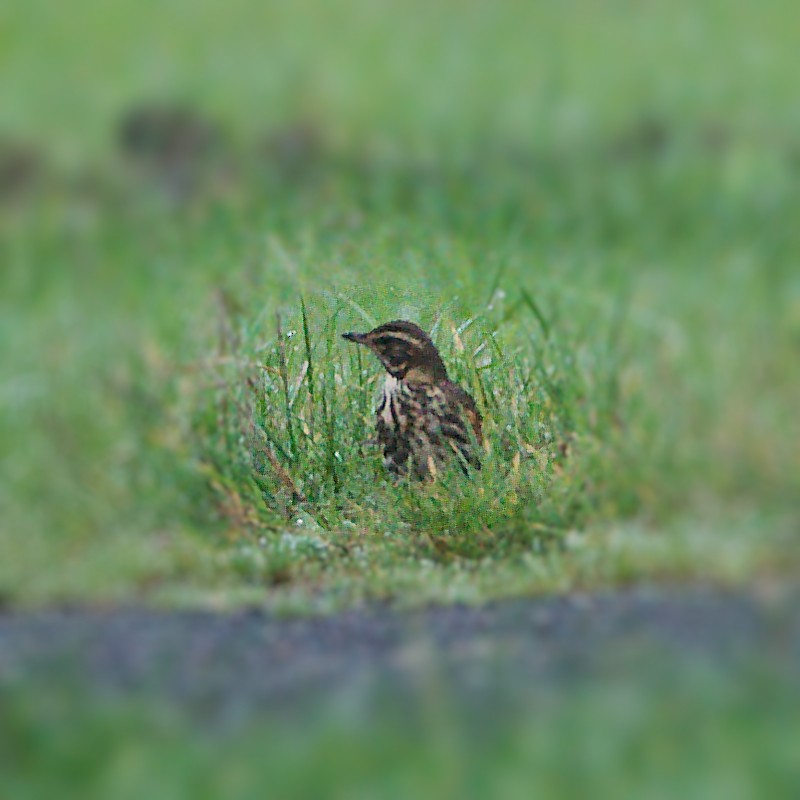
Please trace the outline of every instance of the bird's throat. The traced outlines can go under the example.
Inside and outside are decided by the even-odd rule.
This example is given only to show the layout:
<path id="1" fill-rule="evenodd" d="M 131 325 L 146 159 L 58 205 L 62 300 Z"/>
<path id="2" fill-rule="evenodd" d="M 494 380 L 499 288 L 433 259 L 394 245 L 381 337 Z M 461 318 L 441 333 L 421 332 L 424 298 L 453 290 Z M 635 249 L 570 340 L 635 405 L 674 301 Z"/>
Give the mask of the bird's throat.
<path id="1" fill-rule="evenodd" d="M 379 407 L 379 414 L 387 426 L 393 426 L 392 413 L 391 409 L 392 401 L 392 397 L 397 394 L 399 386 L 399 380 L 392 375 L 387 375 L 383 391 L 383 395 Z"/>

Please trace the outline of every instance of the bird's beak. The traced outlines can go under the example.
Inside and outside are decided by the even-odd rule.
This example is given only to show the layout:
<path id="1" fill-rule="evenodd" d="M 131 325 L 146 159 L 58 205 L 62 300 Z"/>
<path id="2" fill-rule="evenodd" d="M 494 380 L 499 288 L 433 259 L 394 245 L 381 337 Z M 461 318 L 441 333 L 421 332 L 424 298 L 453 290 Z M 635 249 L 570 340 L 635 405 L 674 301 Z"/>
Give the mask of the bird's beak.
<path id="1" fill-rule="evenodd" d="M 346 339 L 346 340 L 362 344 L 365 343 L 366 338 L 366 334 L 352 332 L 342 333 L 342 338 Z"/>

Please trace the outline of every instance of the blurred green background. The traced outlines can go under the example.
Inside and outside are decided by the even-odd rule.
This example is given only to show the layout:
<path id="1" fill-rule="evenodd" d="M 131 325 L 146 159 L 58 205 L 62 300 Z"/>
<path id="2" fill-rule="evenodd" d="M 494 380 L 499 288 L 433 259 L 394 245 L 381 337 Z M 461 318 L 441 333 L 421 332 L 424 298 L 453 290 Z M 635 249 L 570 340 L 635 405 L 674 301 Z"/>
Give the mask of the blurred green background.
<path id="1" fill-rule="evenodd" d="M 480 716 L 458 707 L 435 680 L 406 705 L 376 703 L 370 712 L 348 698 L 323 705 L 315 717 L 292 720 L 248 716 L 245 722 L 210 725 L 201 717 L 184 719 L 170 709 L 94 702 L 88 707 L 84 698 L 58 696 L 46 689 L 5 699 L 0 693 L 5 722 L 0 727 L 0 758 L 5 792 L 14 797 L 116 798 L 149 797 L 247 798 L 267 792 L 292 797 L 339 797 L 384 796 L 528 798 L 535 793 L 557 798 L 586 794 L 603 799 L 631 795 L 646 798 L 672 797 L 677 790 L 689 798 L 792 797 L 797 779 L 797 679 L 771 672 L 743 670 L 722 678 L 703 666 L 671 673 L 656 668 L 647 681 L 611 677 L 595 688 L 583 685 L 536 693 L 522 702 L 511 700 L 513 711 L 501 721 L 490 712 Z"/>
<path id="2" fill-rule="evenodd" d="M 111 596 L 236 598 L 288 571 L 289 581 L 346 598 L 375 595 L 468 597 L 677 575 L 735 580 L 796 567 L 799 297 L 797 253 L 798 135 L 792 3 L 773 0 L 756 8 L 744 3 L 397 4 L 76 3 L 67 11 L 39 1 L 6 5 L 1 25 L 2 365 L 0 400 L 4 510 L 0 591 L 16 602 Z M 502 448 L 505 409 L 524 458 L 541 448 L 573 452 L 565 476 L 523 465 L 547 502 L 480 516 L 487 530 L 542 530 L 564 548 L 576 530 L 590 546 L 557 561 L 498 557 L 468 574 L 449 564 L 420 580 L 416 554 L 372 551 L 367 564 L 335 555 L 319 566 L 318 543 L 345 523 L 369 534 L 381 521 L 354 489 L 352 510 L 322 493 L 305 509 L 319 527 L 310 557 L 287 555 L 275 543 L 288 519 L 252 472 L 229 401 L 252 375 L 245 367 L 274 353 L 276 311 L 298 331 L 300 294 L 306 298 L 317 375 L 329 368 L 336 403 L 357 397 L 347 351 L 322 346 L 324 337 L 371 320 L 409 316 L 440 328 L 438 344 L 473 391 L 498 391 L 510 372 L 528 377 L 483 408 Z M 364 482 L 343 446 L 363 438 L 377 372 L 364 365 L 370 380 L 335 432 L 345 464 L 336 493 Z M 503 357 L 478 377 L 478 357 L 492 334 Z M 299 482 L 312 467 L 296 458 L 284 467 Z M 267 531 L 266 556 L 247 547 Z M 449 333 L 466 329 L 466 356 Z M 434 512 L 416 510 L 416 520 L 439 524 Z M 493 492 L 506 482 L 496 475 L 480 489 Z M 302 385 L 300 350 L 290 379 Z"/>
<path id="3" fill-rule="evenodd" d="M 0 596 L 7 605 L 116 601 L 230 606 L 248 600 L 298 611 L 338 608 L 371 597 L 412 604 L 665 580 L 703 579 L 743 583 L 797 575 L 800 480 L 800 269 L 800 106 L 796 81 L 799 10 L 794 2 L 469 2 L 109 2 L 6 2 L 0 10 Z M 305 299 L 318 374 L 330 366 L 331 398 L 357 397 L 350 354 L 323 346 L 329 333 L 404 315 L 439 328 L 439 342 L 462 378 L 478 381 L 475 353 L 496 333 L 502 358 L 481 376 L 489 392 L 505 380 L 504 364 L 534 378 L 516 397 L 508 387 L 504 409 L 544 428 L 513 433 L 531 447 L 569 445 L 563 469 L 522 465 L 539 493 L 535 504 L 515 495 L 491 514 L 470 495 L 458 506 L 417 508 L 383 539 L 386 493 L 366 498 L 357 484 L 372 467 L 342 467 L 335 497 L 323 486 L 306 508 L 286 510 L 254 481 L 235 408 L 249 365 L 276 353 L 275 314 L 287 330 L 302 331 L 299 296 Z M 743 750 L 770 757 L 786 722 L 758 706 L 739 709 L 721 689 L 707 709 L 732 721 L 711 764 L 735 763 Z M 560 698 L 543 718 L 526 721 L 517 743 L 580 720 L 579 750 L 610 730 L 632 730 L 602 693 L 586 702 Z M 451 512 L 472 520 L 483 551 L 431 561 L 417 540 Z M 27 728 L 48 714 L 20 700 L 6 741 L 72 768 L 58 741 Z M 635 705 L 644 737 L 660 738 L 664 706 L 649 702 L 645 675 Z M 115 786 L 148 772 L 152 753 L 134 749 L 128 762 L 103 778 Z M 490 493 L 502 485 L 504 416 L 497 414 L 496 466 L 478 487 Z M 349 412 L 335 435 L 354 442 L 365 421 Z M 299 545 L 285 546 L 298 518 L 312 529 Z M 98 736 L 91 720 L 83 725 L 88 749 Z M 301 386 L 301 344 L 290 377 Z M 303 480 L 304 464 L 285 464 L 292 479 Z M 139 728 L 110 727 L 138 743 Z M 451 331 L 460 329 L 467 346 L 463 355 Z M 761 690 L 744 680 L 746 697 Z"/>

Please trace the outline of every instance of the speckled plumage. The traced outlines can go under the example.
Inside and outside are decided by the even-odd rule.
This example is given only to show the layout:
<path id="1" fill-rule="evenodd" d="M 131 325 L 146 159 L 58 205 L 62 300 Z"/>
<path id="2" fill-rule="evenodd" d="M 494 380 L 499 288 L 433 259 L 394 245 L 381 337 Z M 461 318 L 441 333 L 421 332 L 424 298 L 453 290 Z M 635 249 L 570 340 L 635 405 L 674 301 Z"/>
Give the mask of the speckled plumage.
<path id="1" fill-rule="evenodd" d="M 343 335 L 347 339 L 369 347 L 381 361 L 388 373 L 382 396 L 376 411 L 377 442 L 383 449 L 385 467 L 393 474 L 402 475 L 410 471 L 420 479 L 433 477 L 455 457 L 465 472 L 469 466 L 479 470 L 481 465 L 476 446 L 482 442 L 481 416 L 472 397 L 458 385 L 450 381 L 440 355 L 426 333 L 414 323 L 398 320 L 380 326 L 365 334 L 349 333 Z"/>

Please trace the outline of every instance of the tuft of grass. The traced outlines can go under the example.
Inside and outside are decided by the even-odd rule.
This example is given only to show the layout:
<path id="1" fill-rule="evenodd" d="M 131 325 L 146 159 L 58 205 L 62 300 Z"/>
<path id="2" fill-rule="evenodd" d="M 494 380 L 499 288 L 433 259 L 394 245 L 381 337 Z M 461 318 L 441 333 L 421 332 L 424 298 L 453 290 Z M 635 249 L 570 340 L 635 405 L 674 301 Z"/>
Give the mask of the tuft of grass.
<path id="1" fill-rule="evenodd" d="M 347 305 L 339 299 L 317 301 L 322 318 L 311 317 L 303 299 L 298 313 L 281 315 L 271 329 L 267 314 L 253 324 L 250 317 L 228 319 L 222 329 L 240 331 L 239 351 L 230 357 L 222 340 L 206 364 L 216 386 L 195 412 L 195 453 L 218 499 L 219 513 L 246 536 L 282 540 L 286 529 L 319 537 L 320 549 L 334 553 L 358 547 L 369 552 L 388 548 L 418 556 L 482 558 L 558 537 L 567 526 L 585 524 L 596 499 L 587 493 L 579 509 L 573 505 L 582 487 L 569 488 L 579 477 L 570 465 L 601 440 L 609 412 L 602 397 L 590 399 L 584 379 L 575 368 L 568 344 L 554 335 L 528 293 L 501 314 L 487 310 L 462 322 L 439 313 L 433 328 L 434 339 L 449 366 L 452 378 L 472 391 L 485 416 L 483 468 L 466 477 L 456 468 L 440 473 L 434 482 L 420 483 L 410 478 L 392 481 L 382 466 L 379 450 L 371 441 L 374 434 L 373 400 L 384 378 L 378 362 L 363 362 L 360 351 L 341 342 L 338 334 L 353 321 L 345 316 Z M 502 333 L 516 323 L 515 340 L 505 341 Z M 525 509 L 527 526 L 514 524 Z M 560 498 L 543 505 L 545 496 Z"/>

